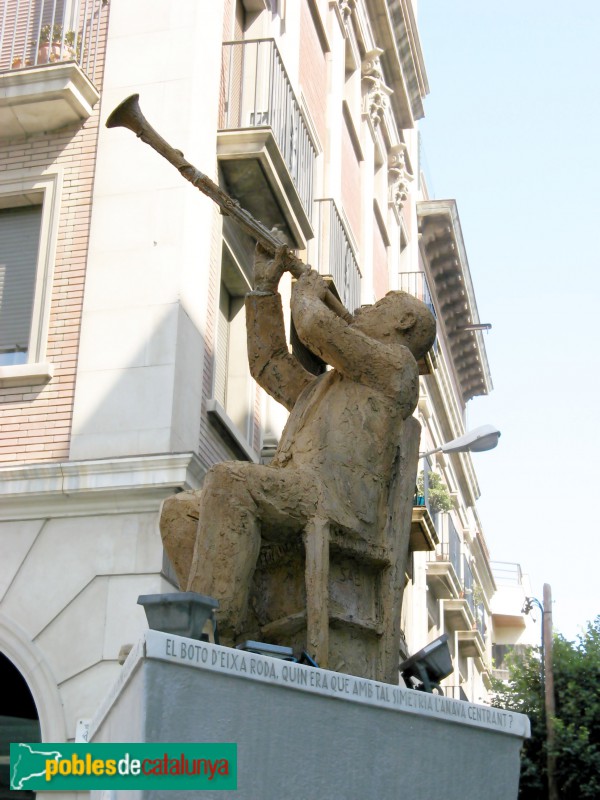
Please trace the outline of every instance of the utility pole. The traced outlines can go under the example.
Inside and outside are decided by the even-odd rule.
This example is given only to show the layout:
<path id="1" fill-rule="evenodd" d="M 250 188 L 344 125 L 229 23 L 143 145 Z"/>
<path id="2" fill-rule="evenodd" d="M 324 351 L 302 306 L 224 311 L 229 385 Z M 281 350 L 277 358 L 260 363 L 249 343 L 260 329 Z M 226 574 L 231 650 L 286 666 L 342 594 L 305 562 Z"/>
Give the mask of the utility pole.
<path id="1" fill-rule="evenodd" d="M 543 591 L 543 605 L 536 597 L 527 597 L 521 613 L 528 614 L 535 605 L 542 614 L 541 635 L 541 647 L 542 651 L 541 668 L 541 685 L 546 731 L 548 800 L 560 800 L 555 778 L 556 759 L 553 753 L 554 745 L 554 728 L 555 706 L 553 663 L 552 606 L 551 589 L 549 584 L 544 584 Z"/>
<path id="2" fill-rule="evenodd" d="M 548 800 L 560 800 L 555 780 L 555 773 L 556 759 L 553 753 L 554 745 L 554 728 L 555 706 L 554 681 L 552 657 L 553 653 L 552 618 L 552 605 L 551 588 L 549 584 L 543 584 L 543 607 L 544 677 L 545 706 L 547 753 Z"/>

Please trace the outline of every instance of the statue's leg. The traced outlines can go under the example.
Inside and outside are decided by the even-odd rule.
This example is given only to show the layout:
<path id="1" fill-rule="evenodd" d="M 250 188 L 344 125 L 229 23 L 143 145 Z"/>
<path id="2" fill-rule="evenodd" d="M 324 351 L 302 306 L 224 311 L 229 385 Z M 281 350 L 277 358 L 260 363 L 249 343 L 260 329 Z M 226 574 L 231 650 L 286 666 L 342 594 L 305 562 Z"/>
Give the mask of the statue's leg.
<path id="1" fill-rule="evenodd" d="M 218 614 L 221 631 L 227 636 L 233 635 L 245 616 L 250 582 L 260 550 L 260 531 L 255 504 L 248 489 L 247 482 L 240 473 L 239 464 L 222 463 L 207 472 L 200 498 L 199 521 L 187 589 L 211 596 L 219 600 L 219 610 Z"/>
<path id="2" fill-rule="evenodd" d="M 200 492 L 186 491 L 169 496 L 163 503 L 159 515 L 159 525 L 164 548 L 175 571 L 180 589 L 184 590 L 187 586 L 196 538 L 199 515 Z"/>
<path id="3" fill-rule="evenodd" d="M 221 631 L 228 638 L 233 638 L 242 628 L 246 617 L 250 587 L 261 545 L 261 527 L 279 531 L 280 535 L 300 531 L 306 519 L 314 513 L 317 501 L 312 481 L 291 470 L 284 470 L 248 463 L 228 462 L 214 466 L 207 474 L 200 497 L 198 530 L 187 587 L 187 591 L 194 591 L 214 597 L 220 601 L 218 616 Z"/>

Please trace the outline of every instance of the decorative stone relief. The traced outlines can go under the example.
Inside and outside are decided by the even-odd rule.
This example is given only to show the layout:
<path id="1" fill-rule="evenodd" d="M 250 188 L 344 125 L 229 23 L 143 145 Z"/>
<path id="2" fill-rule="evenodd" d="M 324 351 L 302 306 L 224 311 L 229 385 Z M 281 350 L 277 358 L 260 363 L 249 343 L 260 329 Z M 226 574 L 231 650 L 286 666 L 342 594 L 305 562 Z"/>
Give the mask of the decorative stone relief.
<path id="1" fill-rule="evenodd" d="M 338 7 L 344 23 L 348 23 L 347 22 L 355 10 L 357 5 L 357 0 L 338 0 Z"/>
<path id="2" fill-rule="evenodd" d="M 408 198 L 409 184 L 414 177 L 406 162 L 406 153 L 407 149 L 405 143 L 401 143 L 391 148 L 388 157 L 388 170 L 389 204 L 400 213 L 404 204 Z"/>
<path id="3" fill-rule="evenodd" d="M 367 53 L 362 63 L 362 76 L 364 91 L 364 103 L 363 112 L 367 114 L 375 128 L 381 123 L 389 102 L 388 98 L 394 92 L 385 83 L 381 64 L 379 56 L 384 52 L 381 48 L 376 48 Z"/>

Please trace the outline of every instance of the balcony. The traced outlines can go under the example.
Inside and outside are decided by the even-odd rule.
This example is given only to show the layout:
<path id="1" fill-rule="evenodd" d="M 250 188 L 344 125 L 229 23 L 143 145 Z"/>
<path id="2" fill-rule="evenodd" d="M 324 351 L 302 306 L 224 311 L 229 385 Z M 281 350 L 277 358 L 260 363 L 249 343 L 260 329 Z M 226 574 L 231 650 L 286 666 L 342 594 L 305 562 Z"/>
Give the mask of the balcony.
<path id="1" fill-rule="evenodd" d="M 522 610 L 527 596 L 530 592 L 528 581 L 522 572 L 519 564 L 511 562 L 499 562 L 495 561 L 491 563 L 493 575 L 497 588 L 492 600 L 492 610 L 494 622 L 494 628 L 511 628 L 515 630 L 516 635 L 521 635 L 527 625 L 527 619 Z"/>
<path id="2" fill-rule="evenodd" d="M 413 502 L 411 531 L 410 538 L 410 551 L 435 551 L 436 547 L 439 543 L 439 540 L 434 521 L 427 506 L 423 495 L 415 494 Z"/>
<path id="3" fill-rule="evenodd" d="M 475 634 L 479 636 L 478 632 L 473 630 L 474 618 L 466 599 L 460 597 L 456 598 L 445 599 L 442 601 L 443 607 L 445 630 L 459 631 L 459 635 L 466 634 L 470 635 Z"/>
<path id="4" fill-rule="evenodd" d="M 485 655 L 485 646 L 483 638 L 478 629 L 464 630 L 457 630 L 457 639 L 459 650 L 463 656 L 484 659 Z"/>
<path id="5" fill-rule="evenodd" d="M 304 249 L 308 240 L 312 238 L 313 180 L 316 152 L 307 124 L 275 43 L 271 38 L 228 42 L 223 44 L 221 99 L 218 145 L 218 158 L 228 189 L 248 211 L 268 227 L 279 226 L 297 248 Z"/>
<path id="6" fill-rule="evenodd" d="M 315 202 L 315 211 L 314 215 L 316 235 L 309 245 L 308 260 L 320 274 L 330 276 L 341 301 L 351 313 L 361 305 L 361 274 L 347 229 L 333 199 L 320 199 Z"/>
<path id="7" fill-rule="evenodd" d="M 461 542 L 451 518 L 447 515 L 447 533 L 441 543 L 437 547 L 435 553 L 430 553 L 427 565 L 427 580 L 436 597 L 440 599 L 459 599 L 462 589 L 460 577 L 461 573 Z M 457 602 L 468 604 L 463 599 Z"/>
<path id="8" fill-rule="evenodd" d="M 100 97 L 94 83 L 99 77 L 99 64 L 102 60 L 99 51 L 100 32 L 105 8 L 101 0 L 70 3 L 66 0 L 6 0 L 0 19 L 0 138 L 5 139 L 54 130 L 85 121 Z"/>

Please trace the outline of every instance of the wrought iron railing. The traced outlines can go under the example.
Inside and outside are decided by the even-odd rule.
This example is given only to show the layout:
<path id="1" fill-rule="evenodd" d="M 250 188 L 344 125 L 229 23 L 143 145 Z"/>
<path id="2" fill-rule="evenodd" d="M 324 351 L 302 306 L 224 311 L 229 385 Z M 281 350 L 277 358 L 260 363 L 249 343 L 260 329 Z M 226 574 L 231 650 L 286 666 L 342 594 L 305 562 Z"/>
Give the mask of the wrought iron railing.
<path id="1" fill-rule="evenodd" d="M 474 616 L 475 614 L 474 583 L 472 571 L 466 556 L 463 556 L 463 580 L 464 596 Z"/>
<path id="2" fill-rule="evenodd" d="M 102 0 L 26 0 L 4 0 L 0 14 L 0 71 L 19 70 L 67 61 L 75 61 L 91 81 L 95 81 L 97 72 Z"/>
<path id="3" fill-rule="evenodd" d="M 446 521 L 446 529 L 441 542 L 437 546 L 436 551 L 428 553 L 428 560 L 433 561 L 445 561 L 451 563 L 459 581 L 461 577 L 461 543 L 460 538 L 449 514 L 444 514 Z"/>
<path id="4" fill-rule="evenodd" d="M 461 545 L 460 538 L 457 532 L 451 517 L 448 515 L 447 519 L 448 523 L 448 541 L 447 539 L 448 555 L 449 559 L 455 569 L 457 576 L 460 576 L 460 563 Z"/>
<path id="5" fill-rule="evenodd" d="M 510 587 L 522 586 L 523 582 L 523 576 L 520 564 L 513 562 L 508 562 L 492 561 L 491 564 L 493 576 L 495 581 L 498 586 L 512 586 Z"/>
<path id="6" fill-rule="evenodd" d="M 468 697 L 464 690 L 462 686 L 456 685 L 442 685 L 441 688 L 443 692 L 444 696 L 459 700 L 468 701 Z"/>
<path id="7" fill-rule="evenodd" d="M 349 236 L 334 199 L 320 199 L 315 202 L 315 213 L 314 217 L 316 236 L 309 244 L 308 260 L 322 275 L 331 275 L 343 304 L 352 312 L 361 305 L 361 274 Z"/>
<path id="8" fill-rule="evenodd" d="M 486 625 L 486 615 L 485 608 L 483 603 L 479 603 L 476 607 L 476 621 L 477 629 L 481 635 L 485 641 Z"/>
<path id="9" fill-rule="evenodd" d="M 419 271 L 415 272 L 403 272 L 399 273 L 399 289 L 416 297 L 425 303 L 435 318 L 437 319 L 436 313 L 428 283 L 427 278 L 424 272 Z M 437 335 L 432 348 L 433 353 L 437 355 L 439 348 L 439 341 Z"/>
<path id="10" fill-rule="evenodd" d="M 436 526 L 438 521 L 438 512 L 433 510 L 431 506 L 429 492 L 429 475 L 432 470 L 432 461 L 426 456 L 421 463 L 422 467 L 417 480 L 418 483 L 413 500 L 413 506 L 425 506 L 429 512 Z"/>
<path id="11" fill-rule="evenodd" d="M 417 272 L 403 272 L 399 273 L 399 288 L 424 302 L 428 307 L 435 317 L 436 313 L 433 303 L 431 294 L 425 273 L 419 271 Z"/>
<path id="12" fill-rule="evenodd" d="M 313 200 L 313 177 L 316 152 L 308 131 L 308 127 L 286 71 L 278 49 L 273 39 L 249 40 L 225 42 L 223 46 L 223 97 L 220 126 L 223 130 L 236 129 L 270 127 L 299 195 L 306 214 L 311 220 Z"/>

